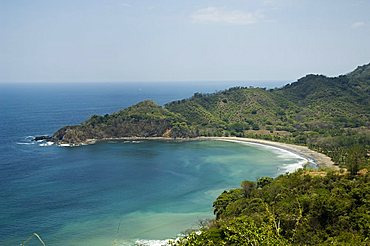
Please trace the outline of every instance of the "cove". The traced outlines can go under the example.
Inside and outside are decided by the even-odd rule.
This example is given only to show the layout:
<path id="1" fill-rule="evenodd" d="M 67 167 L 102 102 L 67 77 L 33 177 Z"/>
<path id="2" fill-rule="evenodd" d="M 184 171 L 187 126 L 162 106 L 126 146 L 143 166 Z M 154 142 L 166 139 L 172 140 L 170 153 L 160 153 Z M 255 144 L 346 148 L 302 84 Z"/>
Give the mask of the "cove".
<path id="1" fill-rule="evenodd" d="M 255 180 L 263 176 L 274 177 L 285 172 L 303 160 L 299 156 L 273 148 L 230 142 L 209 140 L 199 141 L 110 141 L 74 148 L 68 148 L 53 146 L 41 147 L 36 144 L 21 144 L 16 147 L 32 153 L 37 162 L 31 161 L 29 166 L 21 168 L 2 193 L 3 199 L 7 199 L 7 204 L 14 205 L 1 208 L 7 216 L 1 221 L 0 231 L 4 245 L 17 245 L 33 232 L 39 233 L 48 245 L 134 245 L 139 242 L 145 245 L 155 245 L 166 239 L 176 237 L 188 229 L 197 227 L 200 219 L 213 218 L 212 203 L 224 190 L 239 187 L 241 180 Z"/>

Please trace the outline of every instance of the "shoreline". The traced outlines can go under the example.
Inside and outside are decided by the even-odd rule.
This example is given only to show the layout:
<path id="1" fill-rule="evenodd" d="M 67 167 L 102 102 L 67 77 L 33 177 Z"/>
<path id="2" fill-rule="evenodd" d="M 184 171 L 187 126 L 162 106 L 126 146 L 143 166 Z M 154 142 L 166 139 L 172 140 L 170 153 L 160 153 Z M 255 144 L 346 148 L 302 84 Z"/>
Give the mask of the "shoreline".
<path id="1" fill-rule="evenodd" d="M 308 164 L 313 163 L 319 167 L 332 169 L 337 170 L 341 169 L 331 160 L 331 158 L 323 154 L 310 149 L 306 146 L 303 146 L 272 141 L 260 139 L 247 138 L 239 137 L 204 137 L 205 140 L 210 140 L 233 141 L 237 141 L 247 143 L 263 145 L 272 147 L 290 152 L 299 156 L 307 160 Z"/>
<path id="2" fill-rule="evenodd" d="M 178 138 L 176 139 L 164 137 L 121 137 L 119 138 L 90 139 L 89 139 L 82 143 L 78 144 L 55 143 L 59 146 L 66 147 L 75 147 L 94 144 L 98 142 L 117 141 L 132 141 L 153 140 L 176 141 L 218 140 L 223 141 L 235 141 L 253 144 L 256 144 L 273 147 L 279 149 L 290 152 L 299 156 L 307 160 L 307 164 L 313 163 L 319 167 L 332 169 L 335 170 L 341 169 L 336 165 L 334 163 L 331 158 L 323 154 L 310 149 L 306 146 L 303 146 L 272 141 L 260 139 L 247 138 L 239 137 L 207 137 L 185 138 Z"/>

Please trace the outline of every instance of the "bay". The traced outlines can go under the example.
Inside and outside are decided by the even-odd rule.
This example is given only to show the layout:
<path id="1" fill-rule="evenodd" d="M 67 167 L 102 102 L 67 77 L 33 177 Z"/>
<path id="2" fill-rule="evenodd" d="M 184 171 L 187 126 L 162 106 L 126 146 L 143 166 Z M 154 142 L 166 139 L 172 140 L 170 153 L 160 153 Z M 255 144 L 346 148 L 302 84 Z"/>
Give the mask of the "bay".
<path id="1" fill-rule="evenodd" d="M 214 141 L 190 141 L 186 142 L 160 141 L 120 141 L 99 143 L 94 145 L 75 148 L 66 148 L 54 146 L 42 147 L 37 143 L 30 142 L 28 136 L 52 133 L 64 125 L 77 124 L 92 115 L 110 113 L 145 99 L 152 99 L 161 104 L 174 100 L 191 96 L 195 91 L 212 92 L 212 87 L 199 87 L 187 85 L 176 86 L 144 84 L 123 84 L 105 86 L 100 84 L 80 85 L 28 85 L 0 85 L 0 88 L 0 230 L 0 245 L 18 245 L 34 232 L 38 233 L 48 245 L 131 245 L 138 241 L 155 243 L 159 240 L 175 237 L 189 228 L 195 228 L 198 224 L 199 220 L 212 217 L 212 202 L 223 190 L 239 186 L 242 180 L 254 180 L 263 176 L 275 176 L 285 171 L 284 167 L 299 161 L 298 157 L 274 149 L 237 143 Z M 38 245 L 34 239 L 29 245 Z"/>

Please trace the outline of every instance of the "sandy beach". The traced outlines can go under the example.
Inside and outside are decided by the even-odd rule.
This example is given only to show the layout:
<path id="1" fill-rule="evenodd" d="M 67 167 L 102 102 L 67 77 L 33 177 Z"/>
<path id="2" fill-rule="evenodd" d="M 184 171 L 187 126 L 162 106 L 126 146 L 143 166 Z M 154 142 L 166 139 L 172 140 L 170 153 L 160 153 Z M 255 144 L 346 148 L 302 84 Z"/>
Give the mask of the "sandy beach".
<path id="1" fill-rule="evenodd" d="M 334 164 L 330 157 L 312 150 L 305 146 L 302 146 L 271 141 L 259 139 L 246 138 L 238 137 L 200 137 L 197 139 L 212 140 L 237 141 L 251 143 L 260 144 L 270 146 L 289 151 L 298 155 L 310 161 L 312 161 L 320 167 L 324 168 L 328 168 L 336 170 L 340 170 L 338 166 Z"/>

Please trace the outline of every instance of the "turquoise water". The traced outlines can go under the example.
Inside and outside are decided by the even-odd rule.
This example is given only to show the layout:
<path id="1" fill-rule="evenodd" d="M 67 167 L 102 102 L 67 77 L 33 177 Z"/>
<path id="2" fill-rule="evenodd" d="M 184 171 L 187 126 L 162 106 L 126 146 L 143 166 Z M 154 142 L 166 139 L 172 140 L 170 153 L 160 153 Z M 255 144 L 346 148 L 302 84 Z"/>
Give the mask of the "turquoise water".
<path id="1" fill-rule="evenodd" d="M 111 245 L 115 242 L 122 244 L 140 239 L 160 239 L 173 238 L 187 229 L 196 227 L 199 220 L 212 217 L 212 202 L 223 190 L 239 186 L 240 180 L 254 180 L 263 176 L 276 176 L 286 164 L 294 164 L 299 160 L 296 156 L 256 146 L 248 146 L 236 143 L 217 141 L 197 141 L 181 142 L 149 141 L 129 142 L 117 141 L 75 148 L 51 147 L 41 147 L 33 145 L 19 145 L 25 151 L 32 151 L 42 157 L 37 166 L 30 166 L 27 173 L 11 182 L 11 191 L 6 199 L 14 203 L 2 208 L 2 213 L 9 215 L 1 220 L 1 228 L 8 227 L 6 234 L 14 235 L 14 239 L 20 239 L 22 235 L 17 232 L 38 232 L 49 245 Z M 5 245 L 10 245 L 15 241 L 11 240 Z"/>
<path id="2" fill-rule="evenodd" d="M 275 176 L 288 170 L 301 159 L 293 154 L 262 146 L 220 141 L 203 141 L 173 142 L 159 141 L 107 142 L 74 148 L 52 146 L 42 147 L 27 140 L 28 135 L 49 134 L 66 124 L 76 124 L 90 115 L 114 111 L 120 105 L 126 106 L 137 99 L 151 98 L 161 102 L 183 97 L 185 92 L 171 93 L 164 89 L 156 94 L 150 94 L 150 87 L 138 91 L 133 87 L 104 90 L 100 87 L 60 87 L 19 88 L 13 87 L 0 88 L 0 134 L 0 245 L 18 245 L 36 231 L 48 245 L 132 245 L 138 240 L 151 240 L 142 242 L 155 243 L 159 240 L 173 238 L 190 228 L 196 228 L 199 220 L 212 217 L 212 202 L 223 190 L 239 186 L 240 182 L 245 179 L 254 180 L 262 176 Z M 40 245 L 33 239 L 29 245 Z"/>

